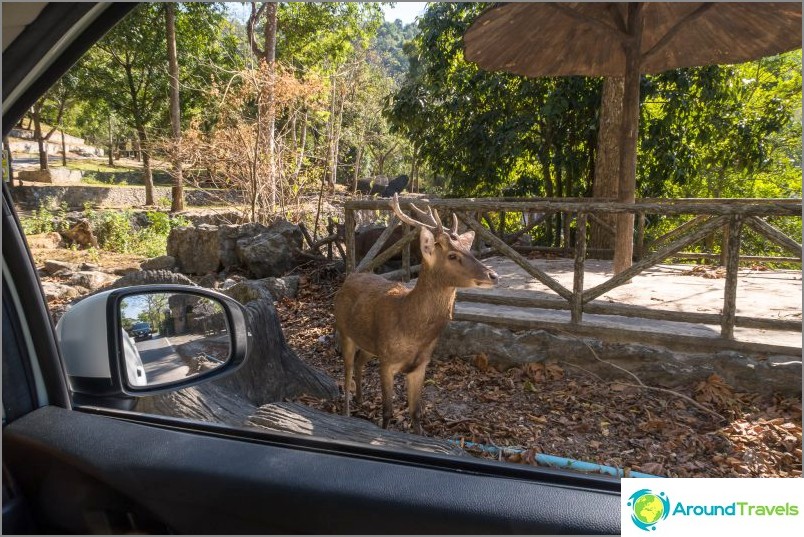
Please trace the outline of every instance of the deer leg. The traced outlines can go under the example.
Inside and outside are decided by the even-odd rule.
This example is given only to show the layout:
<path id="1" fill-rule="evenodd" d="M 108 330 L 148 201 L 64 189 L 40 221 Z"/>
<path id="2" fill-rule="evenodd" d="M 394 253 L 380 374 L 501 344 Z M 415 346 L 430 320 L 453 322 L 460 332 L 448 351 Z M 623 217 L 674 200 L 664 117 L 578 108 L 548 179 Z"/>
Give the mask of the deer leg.
<path id="1" fill-rule="evenodd" d="M 420 435 L 424 434 L 420 423 L 421 411 L 421 397 L 427 363 L 426 360 L 417 367 L 406 375 L 407 385 L 408 410 L 411 418 L 411 428 L 414 434 Z"/>
<path id="2" fill-rule="evenodd" d="M 394 370 L 390 363 L 381 361 L 380 364 L 380 376 L 382 393 L 383 415 L 382 413 L 383 419 L 382 425 L 383 429 L 387 429 L 389 423 L 393 415 L 393 382 Z"/>
<path id="3" fill-rule="evenodd" d="M 344 409 L 343 414 L 347 416 L 350 415 L 350 395 L 353 370 L 355 355 L 358 350 L 353 340 L 345 336 L 342 336 L 341 341 L 342 353 L 344 364 L 345 377 L 344 378 Z"/>
<path id="4" fill-rule="evenodd" d="M 362 376 L 364 365 L 374 356 L 359 348 L 355 359 L 354 372 L 354 377 L 356 389 L 355 394 L 355 399 L 357 404 L 362 404 L 363 400 L 362 385 Z"/>

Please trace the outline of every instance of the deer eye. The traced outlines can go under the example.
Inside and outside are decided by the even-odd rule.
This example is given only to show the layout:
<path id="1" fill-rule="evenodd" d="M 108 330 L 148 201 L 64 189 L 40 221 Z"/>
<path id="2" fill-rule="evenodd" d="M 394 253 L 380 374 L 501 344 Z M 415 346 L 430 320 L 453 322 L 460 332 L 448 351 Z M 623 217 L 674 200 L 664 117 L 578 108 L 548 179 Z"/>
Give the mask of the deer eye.
<path id="1" fill-rule="evenodd" d="M 448 259 L 454 261 L 459 259 L 459 256 L 455 253 L 449 253 L 448 255 Z"/>

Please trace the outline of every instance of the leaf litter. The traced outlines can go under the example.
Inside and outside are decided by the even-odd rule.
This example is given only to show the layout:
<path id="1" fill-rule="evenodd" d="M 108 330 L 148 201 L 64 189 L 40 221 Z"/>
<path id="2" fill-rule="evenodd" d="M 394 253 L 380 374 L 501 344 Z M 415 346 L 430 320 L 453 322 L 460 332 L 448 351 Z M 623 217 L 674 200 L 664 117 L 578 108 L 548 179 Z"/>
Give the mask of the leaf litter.
<path id="1" fill-rule="evenodd" d="M 801 477 L 802 461 L 801 397 L 767 396 L 736 391 L 717 375 L 669 391 L 650 390 L 618 381 L 609 381 L 554 361 L 534 363 L 501 371 L 495 368 L 484 353 L 472 357 L 435 360 L 429 364 L 422 397 L 423 409 L 422 425 L 426 436 L 518 450 L 486 450 L 464 446 L 465 451 L 475 456 L 535 465 L 534 455 L 541 453 L 668 477 Z M 341 280 L 321 276 L 313 272 L 303 276 L 297 298 L 280 300 L 277 307 L 288 343 L 302 359 L 336 379 L 343 390 L 343 366 L 334 340 L 333 298 Z M 353 404 L 353 416 L 380 424 L 382 412 L 377 360 L 365 364 L 363 405 Z M 409 429 L 403 376 L 398 374 L 395 380 L 394 418 L 389 427 L 406 433 Z M 343 396 L 333 401 L 303 396 L 295 400 L 326 412 L 342 413 Z M 712 412 L 705 412 L 683 398 L 691 399 Z M 713 417 L 716 412 L 727 419 Z"/>

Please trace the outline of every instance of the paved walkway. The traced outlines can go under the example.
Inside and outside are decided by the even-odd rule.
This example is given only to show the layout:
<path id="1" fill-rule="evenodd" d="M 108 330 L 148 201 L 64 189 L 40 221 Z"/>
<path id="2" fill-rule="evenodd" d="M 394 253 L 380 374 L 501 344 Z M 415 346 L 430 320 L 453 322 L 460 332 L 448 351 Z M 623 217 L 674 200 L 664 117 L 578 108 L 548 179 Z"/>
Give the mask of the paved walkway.
<path id="1" fill-rule="evenodd" d="M 718 314 L 722 311 L 725 283 L 724 271 L 692 265 L 657 265 L 634 277 L 631 283 L 614 289 L 599 297 L 594 303 L 612 303 L 642 306 L 655 310 Z M 742 342 L 801 348 L 802 338 L 800 323 L 802 319 L 802 272 L 790 270 L 754 270 L 746 267 L 739 270 L 737 297 L 737 316 L 777 319 L 799 322 L 799 328 L 795 332 L 735 327 L 735 339 Z M 497 324 L 520 328 L 532 322 L 569 323 L 569 311 L 498 305 L 483 303 L 483 295 L 559 299 L 555 293 L 529 275 L 511 260 L 503 257 L 493 257 L 484 260 L 500 274 L 500 285 L 492 290 L 467 290 L 460 292 L 455 311 L 455 319 L 480 320 L 486 317 Z M 714 339 L 719 337 L 720 325 L 714 325 L 653 320 L 615 315 L 597 315 L 584 313 L 583 324 L 605 328 L 695 336 Z M 546 272 L 567 288 L 572 289 L 573 259 L 536 259 L 531 262 Z M 612 277 L 611 261 L 589 260 L 585 263 L 584 289 L 588 289 Z"/>

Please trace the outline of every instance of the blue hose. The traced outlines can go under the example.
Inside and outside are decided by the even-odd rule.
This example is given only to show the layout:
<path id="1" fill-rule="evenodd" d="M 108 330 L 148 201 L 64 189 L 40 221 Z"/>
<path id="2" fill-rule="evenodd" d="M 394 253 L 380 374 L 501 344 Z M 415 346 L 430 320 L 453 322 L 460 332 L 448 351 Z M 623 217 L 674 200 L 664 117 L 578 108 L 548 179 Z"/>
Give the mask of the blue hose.
<path id="1" fill-rule="evenodd" d="M 556 456 L 543 454 L 535 454 L 534 459 L 539 465 L 556 468 L 576 470 L 584 472 L 602 474 L 618 477 L 625 477 L 625 473 L 623 469 Z M 496 457 L 501 453 L 505 454 L 522 453 L 526 449 L 509 447 L 503 448 L 468 441 L 448 440 L 446 441 L 459 447 L 465 447 L 476 448 L 486 452 Z M 628 477 L 641 478 L 650 478 L 663 477 L 640 472 L 630 471 Z"/>

